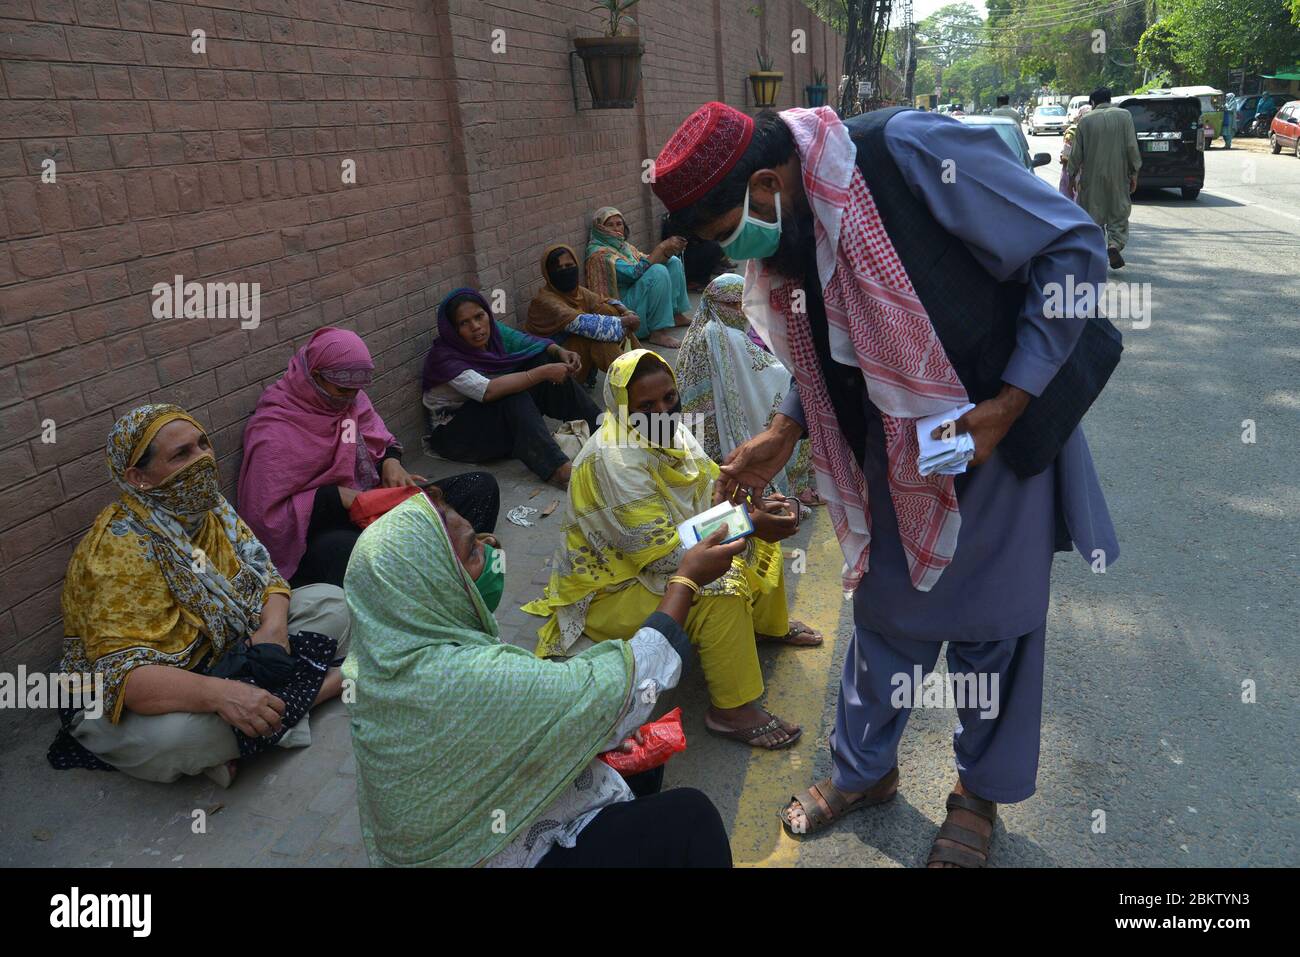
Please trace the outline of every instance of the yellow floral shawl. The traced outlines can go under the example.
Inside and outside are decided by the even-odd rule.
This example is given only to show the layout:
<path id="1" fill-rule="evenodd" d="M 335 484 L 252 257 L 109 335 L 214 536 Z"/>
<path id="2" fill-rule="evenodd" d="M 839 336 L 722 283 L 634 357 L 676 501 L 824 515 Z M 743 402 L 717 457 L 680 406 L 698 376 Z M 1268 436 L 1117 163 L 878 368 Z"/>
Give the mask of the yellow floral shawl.
<path id="1" fill-rule="evenodd" d="M 660 595 L 680 562 L 682 548 L 676 530 L 678 524 L 712 506 L 713 484 L 720 472 L 684 424 L 678 424 L 673 449 L 652 445 L 627 420 L 627 384 L 640 360 L 659 361 L 671 373 L 668 363 L 651 350 L 639 349 L 621 355 L 609 368 L 604 390 L 605 411 L 598 429 L 574 460 L 563 527 L 565 541 L 553 556 L 551 577 L 543 597 L 522 607 L 525 612 L 549 618 L 540 630 L 536 653 L 542 657 L 563 654 L 581 635 L 588 607 L 595 598 L 638 582 Z M 739 594 L 748 600 L 777 586 L 781 578 L 780 546 L 751 537 L 745 551 L 734 559 L 732 570 L 703 589 L 704 594 Z"/>

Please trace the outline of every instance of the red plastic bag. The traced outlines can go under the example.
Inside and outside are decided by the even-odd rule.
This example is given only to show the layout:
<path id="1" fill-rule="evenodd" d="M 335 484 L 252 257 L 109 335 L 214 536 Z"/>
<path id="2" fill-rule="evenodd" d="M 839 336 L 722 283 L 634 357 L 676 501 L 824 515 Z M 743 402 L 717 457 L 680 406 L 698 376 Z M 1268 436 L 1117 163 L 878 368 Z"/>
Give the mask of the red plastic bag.
<path id="1" fill-rule="evenodd" d="M 634 744 L 631 752 L 607 751 L 599 755 L 600 759 L 626 777 L 648 771 L 665 763 L 674 754 L 685 750 L 687 746 L 685 735 L 681 723 L 681 707 L 673 709 L 657 721 L 642 725 L 640 730 L 645 744 Z"/>
<path id="2" fill-rule="evenodd" d="M 353 523 L 359 527 L 364 528 L 386 513 L 413 495 L 421 493 L 422 489 L 415 486 L 398 486 L 377 488 L 358 493 L 349 509 L 349 517 Z"/>

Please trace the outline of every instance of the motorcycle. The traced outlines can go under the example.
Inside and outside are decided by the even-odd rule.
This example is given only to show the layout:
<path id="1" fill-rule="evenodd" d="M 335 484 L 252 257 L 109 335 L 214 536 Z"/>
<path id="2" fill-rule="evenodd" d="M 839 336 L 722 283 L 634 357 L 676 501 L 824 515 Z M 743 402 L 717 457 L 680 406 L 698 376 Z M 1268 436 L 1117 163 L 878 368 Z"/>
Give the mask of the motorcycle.
<path id="1" fill-rule="evenodd" d="M 1245 129 L 1244 135 L 1250 137 L 1268 137 L 1272 120 L 1277 111 L 1276 108 L 1258 113 Z"/>

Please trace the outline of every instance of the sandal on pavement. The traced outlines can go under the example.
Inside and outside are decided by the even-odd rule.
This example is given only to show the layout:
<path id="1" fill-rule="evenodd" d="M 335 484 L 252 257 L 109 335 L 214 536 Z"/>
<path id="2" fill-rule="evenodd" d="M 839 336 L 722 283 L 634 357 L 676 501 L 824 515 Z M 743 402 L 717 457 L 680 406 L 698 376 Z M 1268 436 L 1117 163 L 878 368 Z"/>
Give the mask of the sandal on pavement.
<path id="1" fill-rule="evenodd" d="M 782 721 L 764 709 L 764 713 L 769 719 L 765 724 L 743 729 L 719 729 L 711 726 L 706 717 L 705 724 L 706 730 L 719 737 L 735 740 L 748 745 L 769 750 L 778 750 L 785 749 L 793 745 L 802 737 L 802 727 L 788 733 L 786 740 L 773 744 L 762 745 L 756 743 L 757 739 L 778 730 L 784 730 Z"/>
<path id="2" fill-rule="evenodd" d="M 952 864 L 962 868 L 981 868 L 986 866 L 989 858 L 993 836 L 992 830 L 996 822 L 996 804 L 990 801 L 953 792 L 948 795 L 946 804 L 949 814 L 941 826 L 927 860 L 927 867 L 940 863 Z M 958 809 L 967 811 L 989 822 L 991 830 L 987 836 L 959 825 L 951 820 L 951 812 Z M 937 842 L 941 839 L 952 842 L 955 846 L 941 845 Z"/>
<path id="3" fill-rule="evenodd" d="M 899 773 L 896 766 L 854 802 L 847 802 L 841 792 L 836 789 L 829 777 L 818 782 L 799 794 L 792 796 L 790 802 L 777 813 L 787 834 L 793 837 L 815 833 L 854 811 L 888 802 L 896 796 Z M 791 823 L 790 816 L 796 801 L 802 808 L 806 824 L 802 831 L 796 831 Z M 823 803 L 830 808 L 830 815 L 823 808 Z"/>
<path id="4" fill-rule="evenodd" d="M 756 634 L 756 640 L 765 643 L 775 643 L 788 645 L 796 647 L 815 647 L 823 644 L 824 638 L 818 631 L 799 621 L 791 621 L 787 633 L 781 636 Z"/>

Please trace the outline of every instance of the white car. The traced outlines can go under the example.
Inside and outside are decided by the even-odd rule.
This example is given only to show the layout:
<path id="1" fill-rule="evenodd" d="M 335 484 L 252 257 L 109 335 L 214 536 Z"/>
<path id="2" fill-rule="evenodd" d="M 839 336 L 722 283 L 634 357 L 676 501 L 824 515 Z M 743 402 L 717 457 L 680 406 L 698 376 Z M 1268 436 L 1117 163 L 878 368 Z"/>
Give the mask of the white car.
<path id="1" fill-rule="evenodd" d="M 1067 126 L 1066 108 L 1059 105 L 1046 105 L 1038 107 L 1031 113 L 1027 124 L 1031 135 L 1038 135 L 1044 133 L 1052 133 L 1063 134 Z"/>
<path id="2" fill-rule="evenodd" d="M 1076 122 L 1078 119 L 1083 108 L 1089 106 L 1090 101 L 1088 96 L 1074 96 L 1069 102 L 1066 115 L 1067 124 Z"/>

